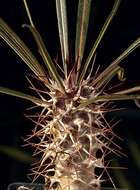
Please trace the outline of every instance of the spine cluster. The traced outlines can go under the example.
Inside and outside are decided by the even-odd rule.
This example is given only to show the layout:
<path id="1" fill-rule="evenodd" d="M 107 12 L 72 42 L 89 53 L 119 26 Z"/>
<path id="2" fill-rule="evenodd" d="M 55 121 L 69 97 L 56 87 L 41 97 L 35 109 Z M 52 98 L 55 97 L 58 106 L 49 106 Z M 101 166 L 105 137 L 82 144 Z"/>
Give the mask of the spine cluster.
<path id="1" fill-rule="evenodd" d="M 35 167 L 33 170 L 36 179 L 39 176 L 43 176 L 45 180 L 46 186 L 50 190 L 56 189 L 67 190 L 100 190 L 100 185 L 102 181 L 102 175 L 106 172 L 105 156 L 111 152 L 116 152 L 111 147 L 113 144 L 112 140 L 114 137 L 113 132 L 109 124 L 105 121 L 104 116 L 105 109 L 104 104 L 91 104 L 82 108 L 79 107 L 79 102 L 88 98 L 95 95 L 95 91 L 90 87 L 88 86 L 80 88 L 80 93 L 72 93 L 65 97 L 61 97 L 55 96 L 55 93 L 50 93 L 53 94 L 48 102 L 51 102 L 50 106 L 44 109 L 41 114 L 38 120 L 37 125 L 33 133 L 32 137 L 38 137 L 39 143 L 33 145 L 36 147 L 36 154 L 40 154 L 41 158 L 39 166 Z"/>

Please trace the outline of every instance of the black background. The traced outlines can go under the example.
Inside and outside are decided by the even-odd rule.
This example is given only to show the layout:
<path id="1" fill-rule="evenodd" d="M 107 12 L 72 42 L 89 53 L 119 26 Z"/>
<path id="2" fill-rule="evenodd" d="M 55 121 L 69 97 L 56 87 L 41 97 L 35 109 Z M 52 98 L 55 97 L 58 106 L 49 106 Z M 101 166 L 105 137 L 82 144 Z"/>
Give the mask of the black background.
<path id="1" fill-rule="evenodd" d="M 138 37 L 140 34 L 140 4 L 139 0 L 123 0 L 119 9 L 119 10 L 98 49 L 97 64 L 101 64 L 101 68 L 104 68 Z M 7 145 L 19 148 L 22 150 L 30 151 L 24 148 L 20 148 L 23 142 L 22 138 L 31 133 L 32 127 L 31 123 L 24 117 L 24 110 L 33 104 L 29 102 L 5 95 L 0 94 L 0 144 Z M 132 139 L 139 145 L 140 110 L 130 101 L 119 104 L 119 106 L 126 107 L 128 110 L 116 113 L 122 121 L 118 127 L 117 132 L 124 140 L 122 145 L 128 155 L 128 159 L 124 158 L 120 162 L 129 168 L 125 173 L 126 176 L 133 185 L 135 189 L 139 189 L 139 171 L 137 166 L 134 162 L 129 149 L 129 139 Z M 34 1 L 29 0 L 29 5 L 32 13 L 33 19 L 44 40 L 52 58 L 56 58 L 58 54 L 60 58 L 60 49 L 58 37 L 57 22 L 56 17 L 54 0 Z M 30 71 L 15 53 L 1 40 L 0 45 L 0 86 L 8 87 L 14 89 L 19 90 L 23 92 L 30 93 L 28 89 L 28 84 L 25 78 L 26 74 L 30 73 Z M 37 53 L 35 44 L 31 35 L 28 30 L 21 27 L 22 24 L 28 23 L 28 21 L 22 1 L 16 0 L 1 0 L 0 9 L 0 15 L 11 27 L 28 45 L 32 49 L 35 54 Z M 5 190 L 8 184 L 17 181 L 29 181 L 25 175 L 29 172 L 29 164 L 20 162 L 5 155 L 0 152 L 0 189 Z M 93 2 L 86 49 L 85 56 L 88 54 L 90 48 L 95 40 L 100 29 L 113 4 L 112 5 L 112 0 L 97 0 Z M 140 49 L 138 49 L 127 58 L 122 64 L 122 65 L 125 70 L 125 75 L 127 78 L 124 87 L 131 87 L 140 84 Z M 72 0 L 67 1 L 68 6 L 69 28 L 70 34 L 69 32 L 71 54 L 73 54 L 73 48 L 75 33 L 75 21 L 77 5 L 78 1 Z"/>

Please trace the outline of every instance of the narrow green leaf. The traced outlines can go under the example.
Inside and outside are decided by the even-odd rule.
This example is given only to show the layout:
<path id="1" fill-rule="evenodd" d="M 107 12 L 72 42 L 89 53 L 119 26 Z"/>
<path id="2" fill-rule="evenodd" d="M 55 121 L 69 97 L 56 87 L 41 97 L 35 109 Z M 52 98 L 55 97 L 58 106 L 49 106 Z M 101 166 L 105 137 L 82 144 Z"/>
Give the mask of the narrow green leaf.
<path id="1" fill-rule="evenodd" d="M 87 34 L 88 27 L 89 23 L 89 19 L 91 4 L 91 0 L 79 0 L 78 11 L 77 20 L 76 33 L 75 50 L 75 60 L 77 63 L 77 76 L 78 74 L 81 66 L 81 62 L 83 57 L 85 46 Z"/>
<path id="2" fill-rule="evenodd" d="M 112 70 L 113 69 L 123 60 L 131 53 L 137 48 L 140 46 L 140 37 L 138 38 L 136 38 L 138 39 L 134 41 L 123 53 L 108 66 L 95 80 L 93 85 L 98 84 L 96 83 L 100 83 L 100 82 L 104 77 L 108 77 L 107 76 Z"/>
<path id="3" fill-rule="evenodd" d="M 69 54 L 68 39 L 68 29 L 67 18 L 66 5 L 66 1 L 64 0 L 56 0 L 56 4 L 57 16 L 58 23 L 59 35 L 61 47 L 62 58 L 64 70 L 65 76 L 67 79 L 67 63 L 69 58 Z"/>
<path id="4" fill-rule="evenodd" d="M 65 90 L 64 86 L 62 82 L 61 78 L 58 73 L 55 66 L 54 65 L 52 60 L 47 50 L 40 34 L 37 30 L 34 24 L 28 7 L 27 2 L 26 0 L 23 0 L 24 4 L 27 14 L 30 24 L 31 25 L 22 25 L 28 27 L 33 35 L 34 38 L 37 44 L 40 54 L 42 57 L 44 61 L 44 62 L 47 66 L 48 67 L 50 76 L 55 80 L 60 87 L 63 93 L 66 93 Z M 64 10 L 65 8 L 65 3 L 64 5 Z"/>
<path id="5" fill-rule="evenodd" d="M 23 0 L 24 4 L 27 14 L 30 24 L 31 25 L 24 25 L 22 26 L 28 27 L 33 35 L 34 38 L 37 44 L 40 54 L 42 57 L 49 70 L 48 70 L 51 77 L 52 78 L 55 80 L 60 87 L 63 93 L 66 93 L 65 90 L 64 86 L 62 82 L 61 78 L 58 73 L 55 66 L 54 65 L 52 60 L 46 48 L 41 36 L 37 30 L 34 24 L 28 7 L 27 2 L 26 0 Z M 49 86 L 48 84 L 47 86 Z"/>
<path id="6" fill-rule="evenodd" d="M 113 101 L 128 100 L 138 100 L 140 99 L 140 95 L 131 95 L 115 94 L 112 94 L 108 95 L 101 95 L 94 98 L 88 99 L 90 100 L 82 101 L 79 107 L 78 108 L 84 107 L 93 103 L 104 102 Z"/>
<path id="7" fill-rule="evenodd" d="M 19 161 L 24 162 L 30 163 L 33 162 L 34 158 L 33 160 L 33 157 L 24 151 L 19 150 L 18 148 L 12 147 L 5 145 L 0 145 L 0 152 L 6 155 Z"/>
<path id="8" fill-rule="evenodd" d="M 119 78 L 122 82 L 124 80 L 123 76 L 124 72 L 123 68 L 122 68 L 119 66 L 116 67 L 110 71 L 110 73 L 100 81 L 101 82 L 96 85 L 96 91 L 98 89 L 99 91 L 99 87 L 100 88 L 110 81 L 117 73 Z"/>
<path id="9" fill-rule="evenodd" d="M 40 106 L 47 106 L 50 104 L 46 101 L 44 101 L 40 99 L 35 97 L 35 96 L 28 95 L 24 93 L 14 90 L 9 89 L 4 87 L 0 87 L 0 93 L 2 93 L 13 96 L 28 100 Z"/>
<path id="10" fill-rule="evenodd" d="M 33 26 L 34 28 L 34 24 L 29 10 L 28 5 L 26 0 L 23 0 L 23 1 L 26 11 L 29 21 L 32 27 Z"/>
<path id="11" fill-rule="evenodd" d="M 133 141 L 129 139 L 129 146 L 130 152 L 134 161 L 134 162 L 137 166 L 140 170 L 140 146 L 138 146 L 138 145 L 133 139 Z"/>
<path id="12" fill-rule="evenodd" d="M 120 4 L 121 0 L 115 0 L 114 6 L 113 6 L 112 10 L 106 20 L 97 38 L 92 48 L 86 61 L 83 70 L 82 68 L 82 72 L 78 80 L 78 84 L 80 84 L 84 77 L 88 67 L 94 55 L 95 54 L 98 47 L 105 33 L 108 28 L 108 27 L 117 11 Z"/>
<path id="13" fill-rule="evenodd" d="M 0 17 L 0 36 L 21 58 L 28 66 L 37 76 L 41 78 L 42 76 L 43 78 L 45 77 L 45 73 L 42 66 L 41 66 L 37 60 L 26 45 L 25 44 L 17 35 Z"/>
<path id="14" fill-rule="evenodd" d="M 34 27 L 27 25 L 23 25 L 26 26 L 29 28 L 33 35 L 38 47 L 40 53 L 44 61 L 44 62 L 47 66 L 50 72 L 48 72 L 52 75 L 51 76 L 57 83 L 61 89 L 63 93 L 67 93 L 65 92 L 65 88 L 62 82 L 62 80 L 58 73 L 54 64 L 46 48 L 41 36 L 35 27 Z"/>
<path id="15" fill-rule="evenodd" d="M 133 185 L 132 183 L 131 185 L 131 181 L 126 177 L 126 173 L 122 172 L 122 171 L 121 167 L 119 170 L 119 165 L 118 161 L 114 158 L 113 160 L 112 158 L 111 165 L 112 166 L 114 167 L 115 165 L 116 169 L 114 170 L 112 170 L 115 178 L 116 178 L 120 187 L 122 187 L 121 189 L 119 188 L 116 189 L 124 190 L 122 189 L 127 190 L 134 190 Z"/>
<path id="16" fill-rule="evenodd" d="M 139 92 L 138 91 L 140 92 L 140 86 L 135 86 L 137 87 L 134 87 L 124 90 L 116 92 L 115 94 L 127 94 L 135 92 Z"/>

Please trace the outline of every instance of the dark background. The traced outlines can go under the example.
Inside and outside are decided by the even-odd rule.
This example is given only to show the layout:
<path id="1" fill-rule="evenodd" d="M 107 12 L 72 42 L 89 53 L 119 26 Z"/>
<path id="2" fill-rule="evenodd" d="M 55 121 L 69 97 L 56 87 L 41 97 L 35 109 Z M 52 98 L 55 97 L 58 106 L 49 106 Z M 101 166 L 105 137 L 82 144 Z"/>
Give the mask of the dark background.
<path id="1" fill-rule="evenodd" d="M 119 9 L 98 50 L 97 60 L 97 64 L 101 64 L 101 68 L 104 68 L 138 37 L 140 34 L 140 9 L 139 11 L 140 4 L 139 0 L 123 0 Z M 23 142 L 22 138 L 31 133 L 33 125 L 24 117 L 25 109 L 33 105 L 30 102 L 6 95 L 0 94 L 0 144 L 15 147 L 30 154 L 30 150 L 27 148 L 22 148 Z M 123 158 L 119 159 L 120 164 L 129 168 L 125 172 L 125 176 L 133 186 L 133 189 L 139 189 L 139 164 L 135 162 L 130 149 L 131 142 L 135 142 L 140 147 L 139 131 L 140 123 L 140 111 L 133 102 L 124 102 L 118 105 L 120 107 L 126 107 L 128 110 L 117 112 L 116 114 L 122 121 L 119 125 L 116 131 L 124 140 L 121 144 L 128 156 L 128 158 Z M 42 1 L 34 1 L 29 0 L 29 5 L 32 13 L 33 19 L 45 42 L 48 50 L 53 59 L 60 54 L 60 48 L 59 43 L 54 0 Z M 31 93 L 28 89 L 28 83 L 24 76 L 31 72 L 30 71 L 15 53 L 1 40 L 0 43 L 0 86 L 8 87 L 14 89 L 22 91 L 22 92 Z M 36 47 L 32 37 L 28 30 L 21 27 L 22 24 L 28 23 L 28 21 L 22 1 L 14 0 L 11 1 L 7 0 L 1 0 L 0 9 L 0 15 L 11 27 L 28 45 L 36 55 L 37 52 Z M 28 162 L 23 162 L 6 155 L 0 151 L 0 189 L 5 190 L 9 183 L 22 181 L 29 182 L 29 181 L 26 175 L 29 171 L 30 165 Z M 86 55 L 95 40 L 100 29 L 105 19 L 112 7 L 112 0 L 97 0 L 93 2 L 87 42 Z M 125 70 L 125 75 L 127 78 L 124 87 L 131 87 L 140 84 L 140 49 L 138 49 L 128 57 L 122 64 L 122 65 Z M 73 52 L 73 48 L 75 32 L 75 21 L 77 5 L 78 1 L 72 0 L 68 0 L 69 31 L 71 55 Z M 137 149 L 136 151 L 136 155 L 140 154 Z"/>

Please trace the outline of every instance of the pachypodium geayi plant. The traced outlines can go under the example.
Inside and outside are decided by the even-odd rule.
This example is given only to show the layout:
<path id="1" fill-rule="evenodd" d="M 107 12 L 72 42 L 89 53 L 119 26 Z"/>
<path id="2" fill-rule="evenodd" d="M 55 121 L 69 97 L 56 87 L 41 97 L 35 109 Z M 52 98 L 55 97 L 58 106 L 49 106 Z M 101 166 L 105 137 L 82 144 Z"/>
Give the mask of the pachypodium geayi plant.
<path id="1" fill-rule="evenodd" d="M 0 92 L 26 99 L 34 103 L 36 106 L 42 108 L 40 112 L 33 116 L 29 116 L 36 124 L 32 134 L 26 141 L 35 148 L 35 154 L 40 155 L 40 159 L 32 170 L 35 181 L 39 176 L 43 176 L 46 189 L 53 190 L 53 189 L 68 190 L 100 190 L 102 181 L 107 180 L 103 178 L 105 172 L 115 188 L 116 189 L 111 177 L 107 170 L 109 162 L 106 160 L 106 156 L 113 152 L 118 155 L 122 154 L 118 145 L 113 142 L 113 138 L 119 138 L 114 134 L 112 124 L 105 119 L 105 113 L 110 111 L 113 102 L 120 100 L 132 100 L 137 101 L 140 97 L 138 93 L 140 87 L 138 86 L 120 91 L 109 93 L 107 86 L 115 75 L 118 75 L 118 80 L 124 80 L 123 75 L 123 68 L 119 65 L 126 57 L 140 45 L 140 38 L 136 39 L 131 45 L 104 70 L 100 72 L 94 72 L 93 68 L 96 56 L 97 49 L 122 0 L 115 0 L 113 7 L 104 24 L 86 59 L 83 59 L 89 21 L 90 9 L 92 0 L 79 0 L 77 13 L 75 47 L 75 59 L 71 68 L 69 64 L 69 53 L 66 0 L 56 0 L 56 9 L 61 49 L 62 60 L 62 64 L 54 62 L 47 50 L 40 34 L 36 28 L 32 19 L 26 0 L 23 0 L 29 21 L 29 24 L 23 26 L 29 28 L 35 40 L 44 65 L 41 65 L 36 58 L 25 44 L 9 26 L 5 22 L 1 17 L 0 20 L 0 36 L 21 58 L 26 65 L 30 68 L 34 76 L 33 78 L 37 79 L 36 83 L 28 78 L 29 83 L 36 94 L 36 96 L 29 95 L 2 87 L 0 87 Z M 36 142 L 31 140 L 35 137 L 39 140 Z M 40 89 L 37 81 L 42 84 Z"/>

